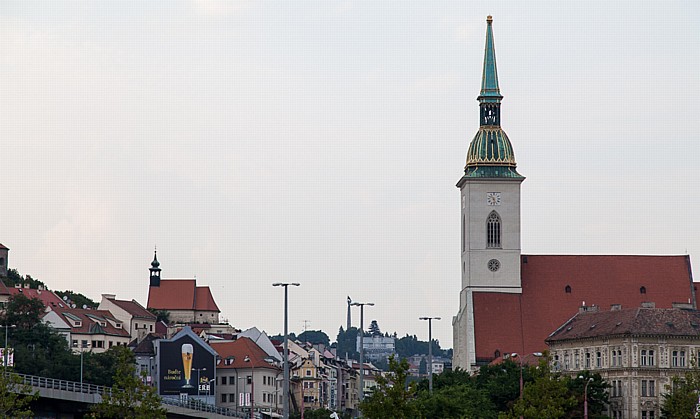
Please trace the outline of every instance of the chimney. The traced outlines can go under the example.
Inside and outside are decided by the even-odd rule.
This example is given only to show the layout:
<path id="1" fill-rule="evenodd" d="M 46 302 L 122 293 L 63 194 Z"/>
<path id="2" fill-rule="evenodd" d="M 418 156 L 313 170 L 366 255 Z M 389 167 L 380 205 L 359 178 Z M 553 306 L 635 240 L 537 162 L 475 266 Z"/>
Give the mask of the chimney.
<path id="1" fill-rule="evenodd" d="M 584 305 L 579 308 L 579 313 L 592 312 L 597 312 L 599 311 L 599 307 L 595 305 L 590 306 L 586 306 Z"/>
<path id="2" fill-rule="evenodd" d="M 620 304 L 611 304 L 610 309 L 610 311 L 620 311 L 622 309 L 622 305 Z"/>
<path id="3" fill-rule="evenodd" d="M 116 294 L 101 294 L 102 297 L 108 300 L 114 300 L 116 298 Z"/>
<path id="4" fill-rule="evenodd" d="M 642 308 L 655 308 L 655 303 L 653 302 L 642 302 L 641 305 Z"/>

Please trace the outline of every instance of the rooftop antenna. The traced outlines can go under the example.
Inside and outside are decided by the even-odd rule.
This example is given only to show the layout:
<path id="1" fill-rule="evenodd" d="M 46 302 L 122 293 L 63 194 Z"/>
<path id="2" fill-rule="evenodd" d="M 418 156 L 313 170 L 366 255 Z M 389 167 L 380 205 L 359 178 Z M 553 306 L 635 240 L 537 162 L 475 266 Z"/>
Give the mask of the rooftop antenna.
<path id="1" fill-rule="evenodd" d="M 309 320 L 304 320 L 304 325 L 303 330 L 304 332 L 308 330 L 308 325 L 312 322 Z"/>

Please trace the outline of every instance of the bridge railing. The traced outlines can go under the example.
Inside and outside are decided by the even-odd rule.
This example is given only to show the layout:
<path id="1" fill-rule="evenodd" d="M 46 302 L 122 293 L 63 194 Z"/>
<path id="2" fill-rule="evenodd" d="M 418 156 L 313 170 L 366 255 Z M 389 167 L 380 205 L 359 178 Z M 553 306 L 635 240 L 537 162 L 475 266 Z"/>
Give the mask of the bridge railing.
<path id="1" fill-rule="evenodd" d="M 29 385 L 35 388 L 42 388 L 59 390 L 79 393 L 104 395 L 112 393 L 112 388 L 104 386 L 58 379 L 15 373 L 6 372 L 6 374 L 12 374 L 21 378 L 21 384 Z M 208 404 L 196 399 L 183 400 L 166 397 L 161 397 L 162 404 L 176 406 L 202 412 L 215 413 L 224 416 L 243 418 L 249 417 L 238 411 L 231 409 Z"/>
<path id="2" fill-rule="evenodd" d="M 86 383 L 82 383 L 71 381 L 23 374 L 17 373 L 13 373 L 13 375 L 20 377 L 22 383 L 34 387 L 51 389 L 90 394 L 97 394 L 104 395 L 105 393 L 110 394 L 112 390 L 110 387 L 102 386 Z"/>
<path id="3" fill-rule="evenodd" d="M 247 418 L 249 416 L 233 409 L 219 407 L 205 403 L 197 399 L 180 400 L 175 398 L 164 397 L 161 399 L 162 403 L 174 406 L 182 407 L 193 410 L 210 413 L 215 413 L 224 416 L 243 418 Z"/>

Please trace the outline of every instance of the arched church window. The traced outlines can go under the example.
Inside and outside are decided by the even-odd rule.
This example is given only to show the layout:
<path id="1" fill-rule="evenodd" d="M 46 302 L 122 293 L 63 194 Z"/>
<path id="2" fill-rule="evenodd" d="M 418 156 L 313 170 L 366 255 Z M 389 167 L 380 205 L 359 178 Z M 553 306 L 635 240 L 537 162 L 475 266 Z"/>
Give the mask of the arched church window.
<path id="1" fill-rule="evenodd" d="M 501 219 L 499 215 L 494 211 L 492 211 L 489 216 L 487 220 L 487 248 L 501 248 Z"/>
<path id="2" fill-rule="evenodd" d="M 465 215 L 463 215 L 462 222 L 462 251 L 463 253 L 466 249 L 466 222 Z"/>
<path id="3" fill-rule="evenodd" d="M 646 294 L 646 289 L 643 285 L 640 289 L 640 294 Z"/>
<path id="4" fill-rule="evenodd" d="M 572 290 L 570 285 L 566 285 L 565 289 L 565 293 L 569 294 L 573 291 Z"/>

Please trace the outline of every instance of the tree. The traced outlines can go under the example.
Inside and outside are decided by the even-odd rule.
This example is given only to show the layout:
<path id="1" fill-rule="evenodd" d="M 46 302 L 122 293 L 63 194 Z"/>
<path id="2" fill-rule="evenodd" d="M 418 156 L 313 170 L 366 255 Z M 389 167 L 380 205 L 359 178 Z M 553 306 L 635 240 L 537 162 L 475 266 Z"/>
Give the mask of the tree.
<path id="1" fill-rule="evenodd" d="M 698 389 L 700 389 L 700 368 L 695 364 L 681 376 L 674 376 L 671 381 L 671 384 L 666 386 L 667 393 L 663 395 L 663 401 L 661 411 L 662 418 L 671 418 L 676 419 L 694 418 L 696 407 L 698 403 Z"/>
<path id="2" fill-rule="evenodd" d="M 21 377 L 12 373 L 12 368 L 0 368 L 0 417 L 5 418 L 32 418 L 34 415 L 30 408 L 30 404 L 39 397 L 37 392 L 32 392 L 32 386 L 23 383 Z"/>
<path id="3" fill-rule="evenodd" d="M 382 334 L 380 329 L 376 320 L 372 320 L 370 325 L 369 328 L 369 332 L 371 336 L 381 336 Z"/>
<path id="4" fill-rule="evenodd" d="M 588 371 L 584 371 L 571 379 L 567 379 L 567 386 L 570 392 L 577 400 L 577 404 L 569 412 L 567 416 L 571 418 L 580 417 L 584 410 L 584 396 L 588 397 L 588 408 L 589 418 L 594 419 L 608 418 L 603 413 L 606 409 L 608 402 L 608 385 L 602 378 L 600 374 L 596 373 L 594 374 Z M 585 383 L 590 380 L 586 391 L 584 391 Z"/>
<path id="5" fill-rule="evenodd" d="M 156 321 L 159 322 L 163 321 L 166 325 L 170 323 L 170 312 L 166 310 L 152 308 L 148 308 L 148 309 L 152 314 L 156 316 Z"/>
<path id="6" fill-rule="evenodd" d="M 29 298 L 22 294 L 17 294 L 10 297 L 8 301 L 4 316 L 2 318 L 3 324 L 10 325 L 16 325 L 18 329 L 27 330 L 39 323 L 42 315 L 44 314 L 45 308 L 44 304 L 39 300 L 35 298 Z"/>
<path id="7" fill-rule="evenodd" d="M 405 419 L 419 417 L 417 405 L 413 402 L 415 397 L 416 392 L 415 383 L 411 383 L 407 384 L 409 365 L 405 358 L 398 362 L 393 355 L 389 359 L 389 373 L 385 376 L 379 375 L 376 380 L 377 384 L 372 395 L 366 398 L 361 402 L 359 407 L 365 417 L 370 419 L 377 418 L 382 418 Z"/>
<path id="8" fill-rule="evenodd" d="M 551 371 L 549 356 L 544 356 L 540 361 L 537 368 L 532 369 L 534 380 L 524 386 L 523 397 L 517 401 L 509 412 L 501 414 L 498 418 L 511 419 L 521 417 L 529 419 L 550 419 L 565 418 L 570 409 L 577 405 L 576 397 L 572 395 L 567 386 L 567 380 L 558 374 Z"/>
<path id="9" fill-rule="evenodd" d="M 166 417 L 166 411 L 161 406 L 161 401 L 154 388 L 145 384 L 143 379 L 136 375 L 135 357 L 131 350 L 123 346 L 116 346 L 109 349 L 116 359 L 116 370 L 111 393 L 104 395 L 102 401 L 93 407 L 94 414 L 102 418 L 132 418 L 145 419 Z"/>
<path id="10" fill-rule="evenodd" d="M 494 404 L 489 398 L 488 394 L 483 390 L 477 389 L 473 384 L 459 384 L 435 389 L 432 395 L 426 390 L 420 392 L 416 402 L 419 413 L 419 417 L 426 419 L 456 419 L 469 418 L 492 419 L 497 418 L 498 414 Z"/>
<path id="11" fill-rule="evenodd" d="M 312 344 L 322 344 L 326 346 L 330 346 L 330 340 L 327 334 L 320 330 L 307 330 L 300 334 L 297 339 L 303 342 L 308 342 Z"/>
<path id="12" fill-rule="evenodd" d="M 351 359 L 359 360 L 359 352 L 356 351 L 357 343 L 358 329 L 354 327 L 349 328 L 346 332 L 341 326 L 336 339 L 337 344 L 336 351 L 338 357 L 343 358 L 348 357 Z"/>
<path id="13" fill-rule="evenodd" d="M 67 297 L 68 300 L 75 304 L 77 308 L 81 308 L 85 305 L 87 308 L 96 309 L 99 304 L 87 297 L 81 293 L 76 293 L 70 290 L 64 291 L 56 291 L 55 294 L 62 298 Z"/>
<path id="14" fill-rule="evenodd" d="M 425 358 L 423 357 L 422 357 L 420 362 L 419 369 L 419 374 L 423 375 L 427 374 L 427 363 Z"/>

